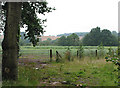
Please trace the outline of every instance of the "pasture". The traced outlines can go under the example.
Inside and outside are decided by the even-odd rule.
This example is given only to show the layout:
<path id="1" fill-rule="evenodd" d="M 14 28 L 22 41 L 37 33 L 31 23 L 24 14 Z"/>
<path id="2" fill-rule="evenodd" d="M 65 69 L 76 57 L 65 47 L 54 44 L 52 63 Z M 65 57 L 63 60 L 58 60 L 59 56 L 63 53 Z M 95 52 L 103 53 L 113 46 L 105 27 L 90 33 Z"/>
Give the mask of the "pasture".
<path id="1" fill-rule="evenodd" d="M 104 48 L 102 51 L 98 49 L 98 46 L 83 46 L 84 50 L 83 56 L 82 58 L 78 58 L 77 55 L 77 51 L 79 47 L 80 46 L 71 46 L 69 47 L 71 54 L 70 58 L 72 58 L 72 61 L 68 61 L 66 58 L 66 53 L 68 49 L 68 46 L 38 46 L 34 47 L 30 46 L 21 46 L 20 49 L 20 54 L 18 66 L 18 79 L 16 82 L 12 82 L 12 85 L 10 81 L 5 81 L 4 80 L 3 85 L 11 86 L 117 86 L 117 76 L 118 78 L 117 66 L 115 65 L 111 62 L 107 62 L 105 61 L 105 57 L 110 47 L 105 47 Z M 56 61 L 56 52 L 57 50 L 62 57 L 62 61 L 58 63 Z M 50 62 L 50 49 L 52 49 L 52 62 Z M 98 52 L 97 57 L 95 54 L 95 50 L 98 50 Z M 111 47 L 112 48 L 116 51 L 117 49 L 117 47 Z"/>
<path id="2" fill-rule="evenodd" d="M 48 59 L 49 60 L 50 53 L 50 49 L 52 49 L 52 53 L 54 58 L 56 55 L 56 51 L 57 51 L 64 57 L 65 52 L 68 50 L 68 46 L 38 46 L 34 47 L 30 46 L 21 46 L 20 49 L 20 55 L 26 57 L 30 57 L 30 58 L 34 57 L 36 59 L 40 59 L 41 58 L 42 59 L 43 57 L 43 60 Z M 102 56 L 99 54 L 101 54 L 100 49 L 99 51 L 98 48 L 98 46 L 83 46 L 84 50 L 84 53 L 83 53 L 86 58 L 86 56 L 91 57 L 95 57 L 95 50 L 97 50 L 98 50 L 98 55 L 98 56 Z M 79 48 L 79 46 L 69 46 L 71 52 L 71 56 L 74 57 L 76 57 L 77 53 L 77 51 Z M 108 51 L 108 48 L 111 48 L 109 47 L 104 47 L 103 53 L 105 56 Z M 115 50 L 117 50 L 117 47 L 110 47 Z"/>

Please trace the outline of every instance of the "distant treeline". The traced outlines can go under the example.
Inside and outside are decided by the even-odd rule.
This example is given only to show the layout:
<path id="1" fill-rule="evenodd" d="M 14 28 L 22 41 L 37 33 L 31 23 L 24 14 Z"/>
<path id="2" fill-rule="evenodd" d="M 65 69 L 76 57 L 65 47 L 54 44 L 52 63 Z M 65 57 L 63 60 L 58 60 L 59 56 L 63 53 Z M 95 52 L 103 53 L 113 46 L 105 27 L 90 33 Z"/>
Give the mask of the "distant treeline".
<path id="1" fill-rule="evenodd" d="M 106 29 L 100 30 L 100 27 L 96 27 L 96 28 L 91 29 L 90 33 L 85 36 L 82 40 L 83 45 L 90 46 L 97 46 L 101 44 L 101 43 L 105 46 L 117 46 L 118 44 L 118 33 L 114 31 L 111 33 L 112 32 Z"/>
<path id="2" fill-rule="evenodd" d="M 75 34 L 77 34 L 79 36 L 84 36 L 90 32 L 75 32 Z M 58 36 L 68 36 L 74 33 L 66 33 L 57 35 Z"/>
<path id="3" fill-rule="evenodd" d="M 91 31 L 89 32 L 83 32 L 71 33 L 67 33 L 58 35 L 56 36 L 61 36 L 61 37 L 55 40 L 51 40 L 49 37 L 46 41 L 43 41 L 39 40 L 38 45 L 43 46 L 78 46 L 82 44 L 82 45 L 89 46 L 97 46 L 101 44 L 101 43 L 105 46 L 117 46 L 118 44 L 118 33 L 116 31 L 112 31 L 112 32 L 106 29 L 101 30 L 100 27 L 98 27 L 91 29 Z M 20 45 L 32 45 L 27 39 L 25 40 L 23 35 L 24 35 L 23 31 L 21 34 Z M 83 37 L 80 41 L 79 36 L 83 36 Z"/>

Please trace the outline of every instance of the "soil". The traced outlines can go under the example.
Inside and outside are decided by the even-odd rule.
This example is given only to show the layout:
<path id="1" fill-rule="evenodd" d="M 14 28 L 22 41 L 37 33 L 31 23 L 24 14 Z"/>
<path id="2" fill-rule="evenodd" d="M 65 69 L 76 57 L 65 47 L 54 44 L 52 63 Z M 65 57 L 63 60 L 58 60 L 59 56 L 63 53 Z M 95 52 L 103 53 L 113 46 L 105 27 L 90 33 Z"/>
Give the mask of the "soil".
<path id="1" fill-rule="evenodd" d="M 49 63 L 45 62 L 42 62 L 38 59 L 34 59 L 24 58 L 20 58 L 18 61 L 18 65 L 28 66 L 32 66 L 36 69 L 42 68 L 46 68 L 44 67 Z"/>

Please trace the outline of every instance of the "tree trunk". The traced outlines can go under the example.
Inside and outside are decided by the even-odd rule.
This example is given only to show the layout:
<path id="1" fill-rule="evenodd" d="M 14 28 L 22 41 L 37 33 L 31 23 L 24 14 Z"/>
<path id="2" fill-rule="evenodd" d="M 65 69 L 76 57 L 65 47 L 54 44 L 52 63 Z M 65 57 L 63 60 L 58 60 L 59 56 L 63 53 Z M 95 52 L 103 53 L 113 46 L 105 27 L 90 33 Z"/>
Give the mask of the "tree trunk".
<path id="1" fill-rule="evenodd" d="M 2 51 L 3 49 L 2 53 L 3 51 L 2 56 L 2 80 L 16 80 L 18 76 L 17 77 L 18 71 L 17 69 L 18 65 L 18 55 L 19 51 L 18 48 L 19 50 L 18 42 L 19 40 L 18 39 L 19 35 L 18 34 L 20 30 L 19 29 L 19 23 L 21 15 L 21 3 L 19 2 L 7 2 L 6 18 L 6 22 L 4 34 L 4 39 L 2 43 Z"/>

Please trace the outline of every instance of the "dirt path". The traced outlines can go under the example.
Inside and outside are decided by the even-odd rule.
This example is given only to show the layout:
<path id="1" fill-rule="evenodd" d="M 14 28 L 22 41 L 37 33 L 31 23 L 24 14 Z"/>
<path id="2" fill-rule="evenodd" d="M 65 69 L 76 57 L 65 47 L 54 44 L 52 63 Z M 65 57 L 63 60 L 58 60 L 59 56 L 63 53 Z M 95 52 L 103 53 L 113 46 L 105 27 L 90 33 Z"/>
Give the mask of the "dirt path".
<path id="1" fill-rule="evenodd" d="M 31 68 L 31 66 L 35 68 L 36 69 L 43 68 L 49 63 L 45 62 L 42 62 L 38 59 L 34 59 L 24 58 L 20 58 L 18 61 L 18 65 L 26 66 L 30 66 Z"/>

